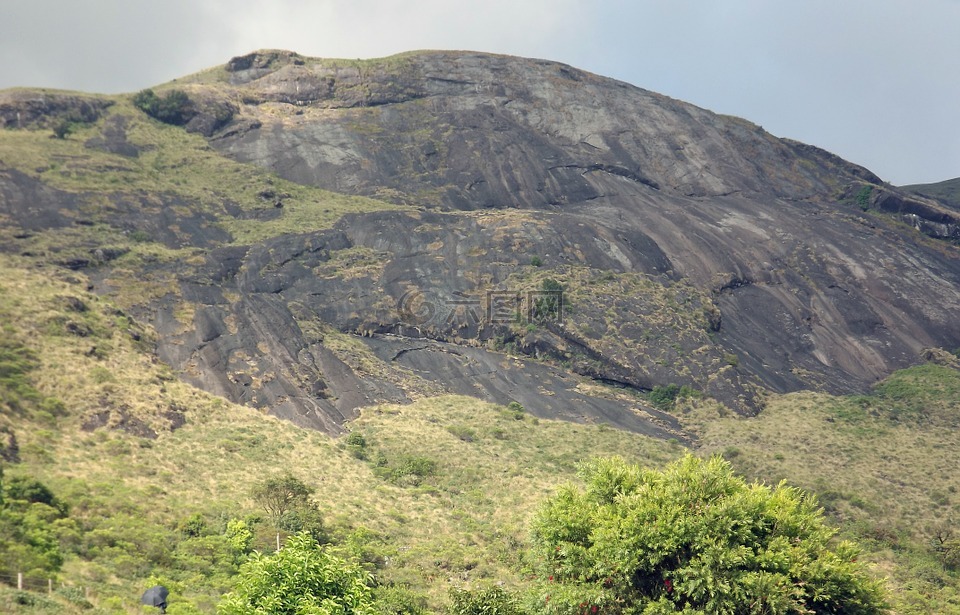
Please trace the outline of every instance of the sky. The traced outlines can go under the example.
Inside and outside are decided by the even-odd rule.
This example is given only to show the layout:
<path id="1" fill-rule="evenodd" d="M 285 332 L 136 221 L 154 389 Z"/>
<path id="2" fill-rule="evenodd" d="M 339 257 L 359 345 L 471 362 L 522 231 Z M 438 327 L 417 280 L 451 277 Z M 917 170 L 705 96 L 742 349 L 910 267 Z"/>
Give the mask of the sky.
<path id="1" fill-rule="evenodd" d="M 960 176 L 960 0 L 404 0 L 0 0 L 0 89 L 18 86 L 47 87 L 103 93 L 133 92 L 228 61 L 231 57 L 266 48 L 288 49 L 311 57 L 372 58 L 415 49 L 456 49 L 491 52 L 554 60 L 759 124 L 775 135 L 814 144 L 866 167 L 893 184 L 927 183 Z"/>

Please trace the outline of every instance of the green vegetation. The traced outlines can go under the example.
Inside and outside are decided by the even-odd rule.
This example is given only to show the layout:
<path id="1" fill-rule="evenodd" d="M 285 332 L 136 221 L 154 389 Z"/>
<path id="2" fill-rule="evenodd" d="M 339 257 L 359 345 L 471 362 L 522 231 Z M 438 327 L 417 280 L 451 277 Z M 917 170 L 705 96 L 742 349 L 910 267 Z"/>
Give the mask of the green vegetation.
<path id="1" fill-rule="evenodd" d="M 9 325 L 5 325 L 0 331 L 0 409 L 5 414 L 19 414 L 32 402 L 40 401 L 41 395 L 30 383 L 29 373 L 35 369 L 39 363 L 33 352 L 14 337 L 15 332 Z"/>
<path id="2" fill-rule="evenodd" d="M 531 320 L 535 322 L 544 322 L 550 320 L 556 320 L 562 318 L 565 307 L 564 293 L 564 286 L 556 280 L 551 278 L 546 278 L 542 282 L 538 293 L 534 299 L 534 303 L 531 307 Z"/>
<path id="3" fill-rule="evenodd" d="M 233 243 L 246 244 L 286 233 L 299 233 L 328 228 L 346 212 L 394 209 L 398 206 L 368 198 L 347 196 L 282 180 L 267 171 L 222 157 L 199 135 L 187 133 L 180 127 L 157 122 L 145 117 L 129 99 L 120 96 L 97 123 L 74 123 L 63 139 L 50 139 L 50 133 L 37 130 L 0 130 L 0 156 L 9 166 L 39 180 L 53 188 L 81 195 L 81 215 L 98 224 L 38 233 L 16 245 L 41 257 L 55 251 L 61 256 L 75 245 L 109 246 L 129 250 L 128 259 L 150 252 L 143 229 L 136 229 L 134 238 L 113 227 L 115 212 L 113 198 L 136 196 L 145 215 L 173 204 L 181 214 L 211 215 L 213 222 L 231 235 Z M 102 137 L 107 125 L 116 120 L 122 120 L 126 141 L 140 152 L 134 158 L 86 146 L 88 139 Z M 151 97 L 141 92 L 135 98 L 148 109 L 153 109 L 154 98 L 173 107 L 186 103 L 171 91 Z M 264 220 L 255 214 L 274 207 L 277 195 L 282 195 L 282 208 Z M 166 254 L 167 258 L 188 258 L 193 252 L 185 249 Z M 0 240 L 14 240 L 3 234 L 11 229 L 0 227 Z M 89 259 L 89 250 L 81 252 Z"/>
<path id="4" fill-rule="evenodd" d="M 43 581 L 57 573 L 62 565 L 64 556 L 60 543 L 75 535 L 78 529 L 75 522 L 69 518 L 67 506 L 55 496 L 47 486 L 37 480 L 24 476 L 9 476 L 5 478 L 0 466 L 0 579 L 5 580 L 15 579 L 18 573 L 23 574 L 28 584 Z"/>
<path id="5" fill-rule="evenodd" d="M 653 405 L 662 410 L 670 410 L 674 408 L 678 399 L 693 398 L 697 398 L 701 396 L 697 391 L 687 385 L 681 386 L 673 383 L 663 386 L 655 386 L 648 395 L 648 398 Z"/>
<path id="6" fill-rule="evenodd" d="M 857 206 L 863 211 L 869 211 L 871 204 L 871 199 L 873 192 L 873 186 L 866 185 L 860 189 L 855 198 Z"/>
<path id="7" fill-rule="evenodd" d="M 185 124 L 191 119 L 193 112 L 190 100 L 186 93 L 181 90 L 169 90 L 159 97 L 151 88 L 138 92 L 132 99 L 134 105 L 148 115 L 164 123 L 179 126 Z"/>
<path id="8" fill-rule="evenodd" d="M 598 460 L 584 467 L 585 490 L 569 486 L 545 504 L 534 523 L 535 543 L 545 563 L 546 580 L 531 611 L 547 613 L 595 613 L 599 612 L 736 614 L 759 613 L 832 613 L 871 614 L 887 612 L 881 587 L 858 561 L 859 550 L 849 542 L 830 543 L 834 533 L 825 522 L 813 499 L 782 483 L 773 488 L 756 483 L 747 485 L 719 456 L 705 461 L 688 455 L 660 472 L 628 464 L 621 459 Z"/>
<path id="9" fill-rule="evenodd" d="M 56 121 L 53 126 L 52 130 L 55 137 L 59 139 L 64 139 L 77 130 L 80 126 L 81 122 L 78 118 L 72 117 L 66 117 Z"/>
<path id="10" fill-rule="evenodd" d="M 308 534 L 298 534 L 287 539 L 284 547 L 273 555 L 265 555 L 256 551 L 240 568 L 233 591 L 224 596 L 216 611 L 221 615 L 246 615 L 250 613 L 267 613 L 279 615 L 316 615 L 320 614 L 359 615 L 373 615 L 372 598 L 369 586 L 370 578 L 360 567 L 338 557 L 319 545 Z"/>
<path id="11" fill-rule="evenodd" d="M 274 478 L 269 478 L 254 485 L 251 494 L 254 500 L 264 509 L 276 530 L 292 533 L 304 532 L 320 543 L 326 540 L 326 533 L 323 523 L 323 517 L 316 504 L 311 500 L 314 490 L 298 479 L 289 474 Z"/>
<path id="12" fill-rule="evenodd" d="M 500 587 L 490 587 L 485 589 L 469 590 L 457 588 L 451 591 L 451 603 L 450 611 L 451 615 L 521 615 L 525 613 L 517 597 Z"/>

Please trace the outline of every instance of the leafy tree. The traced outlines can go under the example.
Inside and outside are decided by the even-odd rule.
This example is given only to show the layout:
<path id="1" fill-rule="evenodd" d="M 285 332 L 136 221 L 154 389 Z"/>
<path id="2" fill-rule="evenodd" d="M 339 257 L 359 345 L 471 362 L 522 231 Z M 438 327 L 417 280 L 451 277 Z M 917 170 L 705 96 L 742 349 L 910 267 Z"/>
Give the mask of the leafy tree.
<path id="1" fill-rule="evenodd" d="M 293 475 L 287 474 L 280 477 L 269 478 L 253 487 L 252 496 L 265 510 L 275 524 L 279 526 L 282 519 L 290 510 L 309 502 L 309 498 L 314 491 Z"/>
<path id="2" fill-rule="evenodd" d="M 6 486 L 6 498 L 15 501 L 21 501 L 28 504 L 41 503 L 57 510 L 64 516 L 67 512 L 67 506 L 59 500 L 48 487 L 39 481 L 28 477 L 16 476 L 8 480 Z"/>
<path id="3" fill-rule="evenodd" d="M 0 482 L 3 494 L 0 498 L 0 577 L 14 577 L 19 572 L 23 572 L 27 578 L 45 578 L 59 570 L 63 562 L 63 555 L 60 544 L 61 535 L 76 528 L 76 524 L 67 517 L 67 506 L 58 500 L 48 488 L 38 481 L 24 477 L 14 476 Z"/>
<path id="4" fill-rule="evenodd" d="M 254 486 L 252 496 L 266 511 L 275 529 L 290 533 L 307 532 L 318 542 L 326 542 L 328 538 L 322 514 L 310 497 L 314 491 L 298 479 L 289 474 L 268 479 Z"/>
<path id="5" fill-rule="evenodd" d="M 225 595 L 217 607 L 219 615 L 247 615 L 251 613 L 262 613 L 274 615 L 372 615 L 371 578 L 358 564 L 348 562 L 332 554 L 305 532 L 289 537 L 281 551 L 268 556 L 256 551 L 241 567 L 233 591 Z"/>
<path id="6" fill-rule="evenodd" d="M 643 469 L 617 458 L 598 460 L 581 468 L 587 490 L 567 486 L 541 508 L 534 524 L 535 541 L 546 566 L 547 581 L 531 603 L 532 610 L 547 613 L 625 613 L 649 615 L 667 613 L 728 615 L 805 613 L 859 615 L 888 612 L 880 584 L 870 578 L 857 558 L 858 549 L 848 541 L 833 542 L 835 531 L 828 527 L 814 499 L 782 483 L 775 487 L 745 483 L 721 457 L 702 460 L 689 455 L 661 471 Z"/>

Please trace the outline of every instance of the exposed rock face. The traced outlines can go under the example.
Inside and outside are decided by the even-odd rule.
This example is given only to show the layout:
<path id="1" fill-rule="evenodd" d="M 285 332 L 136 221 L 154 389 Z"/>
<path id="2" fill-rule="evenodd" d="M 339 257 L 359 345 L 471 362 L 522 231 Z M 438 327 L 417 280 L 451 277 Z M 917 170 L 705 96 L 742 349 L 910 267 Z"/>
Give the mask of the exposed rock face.
<path id="1" fill-rule="evenodd" d="M 876 185 L 869 206 L 896 214 L 933 237 L 955 238 L 960 217 L 942 204 L 897 192 L 868 171 L 812 146 L 775 138 L 757 126 L 556 63 L 477 54 L 424 53 L 353 67 L 279 56 L 242 63 L 258 66 L 231 78 L 261 100 L 289 103 L 284 107 L 249 106 L 243 110 L 259 127 L 212 137 L 212 143 L 228 155 L 263 166 L 296 181 L 424 205 L 459 210 L 518 208 L 550 211 L 538 218 L 555 234 L 568 237 L 570 227 L 587 222 L 596 238 L 633 234 L 643 241 L 615 243 L 619 261 L 599 252 L 572 259 L 569 251 L 524 237 L 529 253 L 603 269 L 670 274 L 712 292 L 723 321 L 714 338 L 765 386 L 782 391 L 818 384 L 836 391 L 856 389 L 916 360 L 922 348 L 960 342 L 960 270 L 955 249 L 932 247 L 900 229 L 877 224 L 856 206 L 855 192 L 864 185 Z M 462 216 L 439 225 L 468 237 L 476 232 Z M 396 225 L 392 231 L 404 238 L 423 235 Z M 418 288 L 435 283 L 433 275 L 421 275 Z M 458 292 L 469 292 L 471 285 L 458 278 Z M 358 101 L 358 89 L 370 94 Z"/>
<path id="2" fill-rule="evenodd" d="M 207 251 L 187 263 L 143 265 L 176 281 L 176 292 L 142 304 L 137 312 L 160 332 L 159 355 L 200 387 L 300 423 L 334 432 L 364 404 L 405 401 L 446 391 L 470 394 L 502 403 L 518 399 L 535 415 L 598 421 L 663 437 L 684 437 L 669 417 L 644 407 L 631 393 L 670 383 L 687 384 L 745 413 L 759 410 L 761 392 L 814 388 L 837 392 L 860 391 L 895 369 L 921 361 L 931 348 L 960 348 L 960 213 L 945 203 L 886 185 L 869 171 L 815 147 L 774 137 L 752 124 L 552 62 L 468 53 L 415 53 L 370 62 L 326 61 L 270 50 L 232 59 L 213 84 L 199 79 L 182 86 L 209 121 L 197 128 L 219 152 L 297 182 L 409 205 L 409 210 L 347 215 L 331 230 L 277 237 L 258 244 L 236 247 L 217 217 L 248 215 L 224 204 L 222 216 L 167 195 L 114 195 L 107 224 L 146 230 L 169 247 L 200 246 Z M 0 213 L 29 231 L 75 224 L 80 197 L 44 186 L 15 171 L 0 169 Z M 130 157 L 121 117 L 104 119 L 103 137 L 87 146 Z M 563 286 L 563 309 L 542 318 L 543 290 Z M 584 390 L 584 381 L 614 386 L 600 397 Z"/>
<path id="3" fill-rule="evenodd" d="M 99 97 L 52 91 L 24 90 L 7 90 L 0 93 L 0 128 L 26 128 L 38 126 L 49 127 L 59 118 L 68 118 L 75 121 L 92 122 L 98 120 L 106 109 L 113 105 L 112 101 Z"/>

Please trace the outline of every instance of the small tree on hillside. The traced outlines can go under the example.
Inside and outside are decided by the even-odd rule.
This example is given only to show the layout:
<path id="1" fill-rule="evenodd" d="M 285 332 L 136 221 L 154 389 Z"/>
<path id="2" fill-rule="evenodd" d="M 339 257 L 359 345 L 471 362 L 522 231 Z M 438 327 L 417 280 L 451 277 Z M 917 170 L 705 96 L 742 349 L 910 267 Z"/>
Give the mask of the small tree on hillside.
<path id="1" fill-rule="evenodd" d="M 293 533 L 307 531 L 317 542 L 326 541 L 326 534 L 322 514 L 310 497 L 313 493 L 312 489 L 290 474 L 279 477 L 269 478 L 253 487 L 251 495 L 264 509 L 276 529 Z"/>
<path id="2" fill-rule="evenodd" d="M 870 615 L 888 612 L 880 584 L 870 578 L 857 559 L 858 549 L 848 541 L 833 542 L 835 531 L 827 526 L 815 500 L 782 483 L 774 488 L 748 483 L 735 476 L 730 465 L 718 456 L 706 461 L 689 455 L 660 472 L 629 465 L 619 458 L 594 461 L 582 469 L 587 489 L 565 487 L 540 510 L 534 526 L 535 539 L 546 568 L 546 580 L 531 605 L 533 612 L 593 614 L 620 613 L 651 615 L 670 613 L 723 615 L 782 614 L 821 614 Z"/>
<path id="3" fill-rule="evenodd" d="M 275 525 L 279 524 L 284 515 L 297 506 L 308 501 L 313 491 L 301 481 L 289 474 L 279 477 L 269 478 L 253 487 L 251 495 L 265 510 Z"/>

